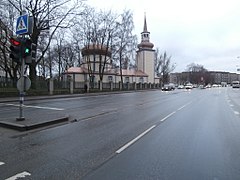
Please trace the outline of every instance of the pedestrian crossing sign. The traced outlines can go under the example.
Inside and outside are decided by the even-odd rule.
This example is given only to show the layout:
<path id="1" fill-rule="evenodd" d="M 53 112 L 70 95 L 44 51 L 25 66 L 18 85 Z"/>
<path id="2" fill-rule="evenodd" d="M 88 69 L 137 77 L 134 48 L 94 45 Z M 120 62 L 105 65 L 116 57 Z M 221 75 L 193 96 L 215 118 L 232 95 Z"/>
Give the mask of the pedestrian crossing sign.
<path id="1" fill-rule="evenodd" d="M 27 34 L 28 32 L 28 15 L 26 14 L 27 15 L 23 15 L 19 17 L 18 17 L 16 25 L 16 34 L 18 35 L 23 34 Z"/>

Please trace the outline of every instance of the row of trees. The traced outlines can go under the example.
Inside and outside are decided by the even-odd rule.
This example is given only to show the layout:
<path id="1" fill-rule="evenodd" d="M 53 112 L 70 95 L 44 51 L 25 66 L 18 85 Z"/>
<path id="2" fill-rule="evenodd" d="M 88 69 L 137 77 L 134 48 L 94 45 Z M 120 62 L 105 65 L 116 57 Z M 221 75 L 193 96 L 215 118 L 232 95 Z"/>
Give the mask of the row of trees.
<path id="1" fill-rule="evenodd" d="M 6 73 L 5 77 L 17 80 L 18 76 L 19 65 L 11 61 L 8 55 L 9 51 L 9 47 L 8 38 L 13 35 L 15 28 L 15 22 L 17 17 L 24 11 L 34 18 L 33 33 L 29 36 L 34 43 L 37 44 L 37 59 L 28 67 L 26 67 L 32 82 L 32 86 L 34 89 L 36 80 L 39 76 L 44 78 L 56 76 L 60 78 L 61 74 L 67 69 L 72 66 L 80 66 L 82 62 L 81 49 L 90 45 L 103 47 L 106 46 L 106 54 L 111 48 L 111 60 L 106 56 L 100 59 L 100 67 L 98 71 L 100 76 L 101 81 L 105 70 L 105 64 L 110 61 L 115 67 L 124 68 L 135 65 L 135 55 L 137 44 L 137 36 L 133 34 L 134 27 L 133 18 L 133 13 L 129 10 L 125 10 L 120 14 L 110 11 L 97 10 L 88 6 L 81 0 L 21 0 L 2 0 L 0 3 L 0 16 L 1 20 L 5 26 L 3 29 L 7 38 L 1 39 L 0 52 L 0 68 Z M 158 48 L 156 51 L 155 70 L 157 75 L 162 75 L 163 79 L 167 79 L 168 75 L 174 68 L 171 64 L 170 58 L 165 52 L 162 56 Z M 89 76 L 93 76 L 94 71 L 89 65 Z"/>

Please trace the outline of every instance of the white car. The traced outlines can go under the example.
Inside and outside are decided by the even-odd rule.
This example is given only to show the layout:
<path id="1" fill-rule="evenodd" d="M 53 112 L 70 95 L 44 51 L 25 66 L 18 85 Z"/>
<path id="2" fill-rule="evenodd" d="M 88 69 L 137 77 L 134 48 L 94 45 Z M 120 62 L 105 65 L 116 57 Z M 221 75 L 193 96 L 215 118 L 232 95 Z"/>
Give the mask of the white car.
<path id="1" fill-rule="evenodd" d="M 185 89 L 192 89 L 193 87 L 193 85 L 189 83 L 185 85 Z"/>
<path id="2" fill-rule="evenodd" d="M 184 85 L 180 85 L 179 84 L 178 89 L 184 89 Z"/>

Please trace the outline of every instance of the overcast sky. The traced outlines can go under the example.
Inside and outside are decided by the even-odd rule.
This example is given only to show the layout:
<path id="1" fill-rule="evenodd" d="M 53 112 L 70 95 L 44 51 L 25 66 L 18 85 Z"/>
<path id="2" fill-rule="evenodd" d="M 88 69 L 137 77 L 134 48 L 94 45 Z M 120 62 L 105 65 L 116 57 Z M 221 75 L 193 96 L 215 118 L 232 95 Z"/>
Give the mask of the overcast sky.
<path id="1" fill-rule="evenodd" d="M 165 51 L 172 56 L 172 62 L 178 64 L 174 72 L 180 72 L 185 70 L 187 65 L 194 62 L 202 65 L 209 70 L 237 72 L 237 68 L 240 68 L 240 0 L 157 0 L 100 0 L 87 0 L 87 3 L 94 7 L 105 10 L 112 9 L 122 14 L 124 8 L 132 10 L 134 19 L 135 29 L 134 33 L 138 36 L 138 40 L 141 40 L 140 34 L 143 30 L 144 11 L 146 13 L 148 30 L 150 33 L 150 41 L 154 44 L 154 48 L 159 48 L 161 52 Z"/>

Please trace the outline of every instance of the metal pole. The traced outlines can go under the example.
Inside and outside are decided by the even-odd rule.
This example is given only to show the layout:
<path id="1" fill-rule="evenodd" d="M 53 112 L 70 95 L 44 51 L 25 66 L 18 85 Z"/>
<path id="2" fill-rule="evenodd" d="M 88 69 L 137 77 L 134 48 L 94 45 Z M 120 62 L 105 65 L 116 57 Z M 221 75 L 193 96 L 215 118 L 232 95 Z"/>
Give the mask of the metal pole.
<path id="1" fill-rule="evenodd" d="M 22 42 L 23 42 L 25 37 L 23 35 L 21 45 L 21 51 L 20 60 L 22 64 L 21 65 L 21 87 L 22 87 L 20 91 L 19 104 L 20 102 L 19 107 L 19 118 L 17 118 L 17 121 L 21 121 L 25 120 L 24 115 L 23 108 L 24 98 L 25 82 L 24 83 L 25 79 L 24 76 L 25 60 L 23 58 L 22 51 L 23 51 L 22 47 L 23 49 Z"/>

